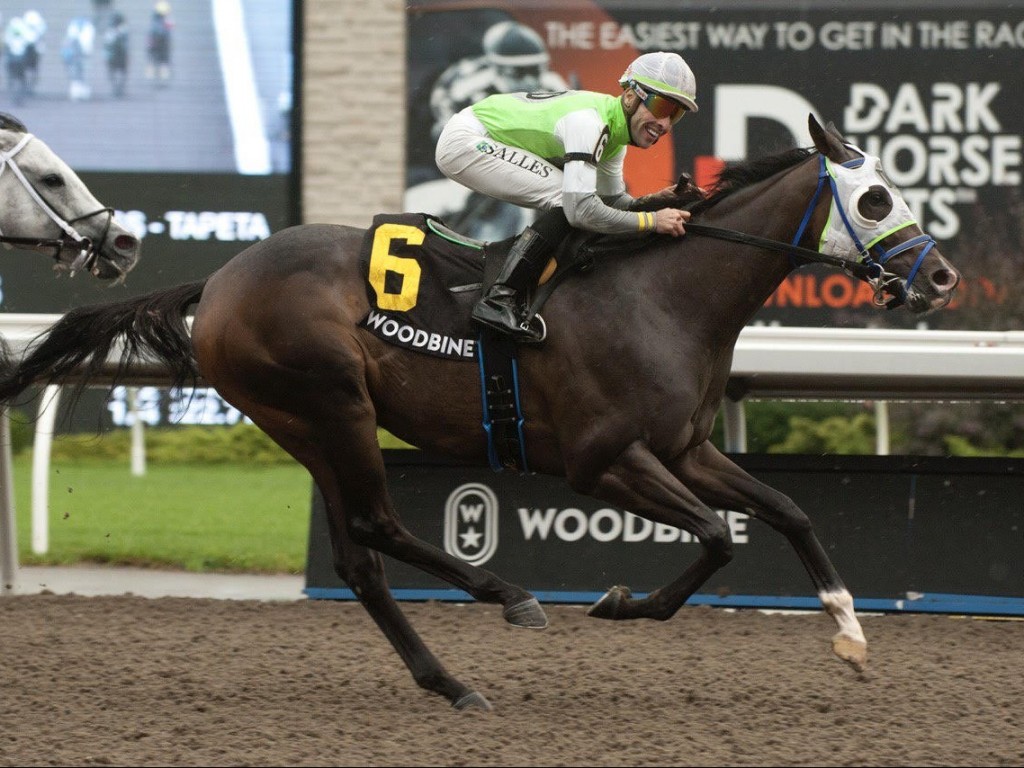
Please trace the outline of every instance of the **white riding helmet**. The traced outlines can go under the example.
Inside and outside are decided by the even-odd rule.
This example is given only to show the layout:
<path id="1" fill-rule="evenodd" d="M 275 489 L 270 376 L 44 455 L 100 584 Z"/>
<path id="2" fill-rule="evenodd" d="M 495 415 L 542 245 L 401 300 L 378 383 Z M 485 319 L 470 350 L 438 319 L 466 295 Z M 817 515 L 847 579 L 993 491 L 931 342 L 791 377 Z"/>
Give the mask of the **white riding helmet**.
<path id="1" fill-rule="evenodd" d="M 679 102 L 689 110 L 696 112 L 698 107 L 695 101 L 696 95 L 696 82 L 694 74 L 681 56 L 675 53 L 659 51 L 642 54 L 631 62 L 619 79 L 619 83 L 623 88 L 631 87 L 631 83 L 637 83 L 643 88 Z"/>

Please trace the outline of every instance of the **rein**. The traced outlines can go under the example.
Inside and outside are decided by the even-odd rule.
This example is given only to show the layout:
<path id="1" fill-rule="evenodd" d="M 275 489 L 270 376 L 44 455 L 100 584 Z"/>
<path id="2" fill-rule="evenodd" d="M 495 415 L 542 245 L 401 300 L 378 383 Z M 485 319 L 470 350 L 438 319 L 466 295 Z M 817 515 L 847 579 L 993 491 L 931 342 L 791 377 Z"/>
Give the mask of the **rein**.
<path id="1" fill-rule="evenodd" d="M 53 248 L 53 258 L 60 264 L 63 250 L 71 244 L 79 250 L 77 256 L 71 260 L 67 267 L 72 274 L 82 268 L 92 271 L 99 254 L 99 246 L 89 238 L 80 234 L 72 225 L 76 223 L 100 214 L 107 214 L 107 219 L 100 242 L 105 239 L 113 217 L 113 208 L 105 207 L 67 221 L 60 217 L 28 180 L 14 158 L 35 137 L 31 134 L 26 134 L 15 146 L 6 152 L 0 151 L 0 174 L 9 167 L 33 200 L 65 234 L 65 238 L 49 238 L 10 236 L 0 233 L 0 243 L 15 247 L 44 251 Z"/>
<path id="2" fill-rule="evenodd" d="M 776 251 L 801 258 L 806 263 L 821 263 L 840 268 L 860 279 L 867 280 L 877 276 L 877 270 L 870 265 L 858 262 L 853 262 L 793 244 L 789 244 L 736 231 L 688 221 L 685 226 L 686 234 L 695 234 Z"/>
<path id="3" fill-rule="evenodd" d="M 706 236 L 716 239 L 749 245 L 786 254 L 801 259 L 803 263 L 820 263 L 839 268 L 864 282 L 876 283 L 876 302 L 881 303 L 877 297 L 887 290 L 897 294 L 884 305 L 889 309 L 896 308 L 906 301 L 906 291 L 903 285 L 892 285 L 893 279 L 899 281 L 899 277 L 883 271 L 877 263 L 871 261 L 863 262 L 855 262 L 796 245 L 759 237 L 736 231 L 688 221 L 685 225 L 686 233 Z M 890 275 L 888 279 L 880 281 L 882 275 Z"/>

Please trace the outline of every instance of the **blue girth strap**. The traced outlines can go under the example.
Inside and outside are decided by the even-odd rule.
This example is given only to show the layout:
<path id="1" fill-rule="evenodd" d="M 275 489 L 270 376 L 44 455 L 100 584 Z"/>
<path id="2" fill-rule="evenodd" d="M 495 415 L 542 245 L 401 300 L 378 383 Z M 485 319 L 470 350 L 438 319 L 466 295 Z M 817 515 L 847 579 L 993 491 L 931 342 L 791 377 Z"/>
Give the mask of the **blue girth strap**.
<path id="1" fill-rule="evenodd" d="M 477 356 L 480 370 L 483 418 L 483 426 L 487 439 L 488 460 L 491 467 L 496 472 L 508 469 L 528 472 L 523 431 L 523 421 L 519 393 L 519 377 L 515 343 L 505 336 L 486 329 L 481 332 L 477 344 Z"/>

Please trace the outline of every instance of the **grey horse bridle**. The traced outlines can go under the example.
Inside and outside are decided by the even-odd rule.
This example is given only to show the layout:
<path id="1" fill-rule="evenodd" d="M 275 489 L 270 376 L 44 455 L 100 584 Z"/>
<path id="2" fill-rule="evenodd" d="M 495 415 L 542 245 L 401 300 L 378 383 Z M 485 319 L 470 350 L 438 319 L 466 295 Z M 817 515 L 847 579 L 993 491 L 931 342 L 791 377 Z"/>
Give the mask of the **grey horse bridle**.
<path id="1" fill-rule="evenodd" d="M 105 239 L 113 217 L 113 208 L 104 207 L 67 221 L 62 218 L 29 181 L 18 165 L 15 156 L 35 137 L 27 132 L 20 141 L 7 151 L 0 151 L 0 175 L 9 168 L 34 201 L 65 234 L 64 238 L 43 238 L 7 235 L 0 230 L 0 243 L 22 248 L 44 251 L 51 250 L 59 268 L 67 269 L 72 275 L 80 269 L 92 270 L 99 255 L 99 246 Z M 81 234 L 74 228 L 74 224 L 101 214 L 108 216 L 98 243 Z M 64 261 L 61 257 L 65 248 L 76 248 L 79 253 L 72 259 Z"/>

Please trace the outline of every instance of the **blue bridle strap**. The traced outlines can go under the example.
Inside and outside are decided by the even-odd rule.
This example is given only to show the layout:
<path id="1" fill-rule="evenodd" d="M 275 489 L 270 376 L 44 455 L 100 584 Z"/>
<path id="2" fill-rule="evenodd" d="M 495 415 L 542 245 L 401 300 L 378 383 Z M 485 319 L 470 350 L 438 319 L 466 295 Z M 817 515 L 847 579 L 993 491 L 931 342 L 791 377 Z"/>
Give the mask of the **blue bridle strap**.
<path id="1" fill-rule="evenodd" d="M 905 284 L 906 288 L 910 287 L 925 257 L 932 248 L 936 245 L 936 241 L 930 236 L 926 234 L 918 236 L 899 244 L 893 248 L 882 252 L 879 262 L 883 264 L 891 258 L 896 255 L 919 245 L 924 245 L 906 279 Z"/>
<path id="2" fill-rule="evenodd" d="M 802 238 L 817 204 L 824 186 L 824 180 L 827 178 L 831 179 L 827 169 L 825 155 L 819 155 L 819 166 L 818 183 L 815 191 L 805 212 L 801 222 L 791 244 L 796 247 Z M 798 265 L 795 258 L 791 255 L 791 262 L 795 269 Z M 832 182 L 833 186 L 833 195 L 835 195 L 834 182 Z"/>

